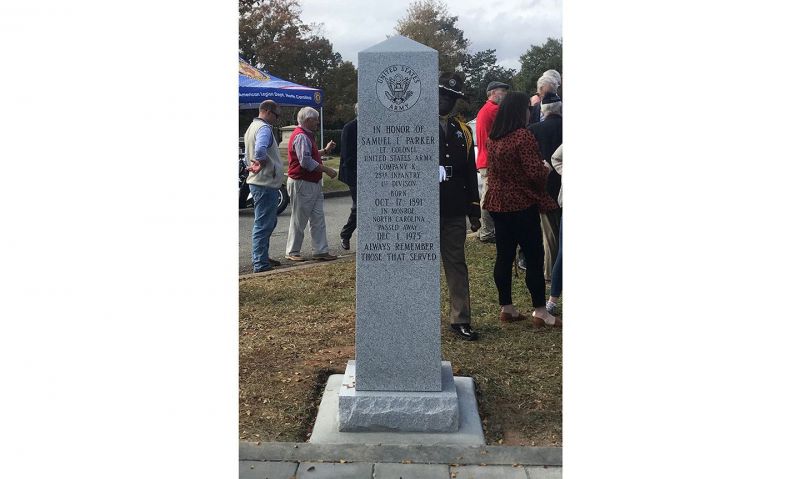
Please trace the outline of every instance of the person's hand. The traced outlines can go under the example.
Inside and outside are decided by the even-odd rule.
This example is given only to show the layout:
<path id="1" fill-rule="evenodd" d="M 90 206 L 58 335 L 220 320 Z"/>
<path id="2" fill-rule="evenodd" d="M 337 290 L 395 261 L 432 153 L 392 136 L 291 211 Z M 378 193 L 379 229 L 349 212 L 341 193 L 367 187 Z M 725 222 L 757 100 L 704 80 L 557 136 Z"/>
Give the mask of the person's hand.
<path id="1" fill-rule="evenodd" d="M 443 182 L 441 181 L 446 181 L 446 171 L 444 167 L 440 165 L 439 168 L 439 183 Z"/>
<path id="2" fill-rule="evenodd" d="M 251 164 L 248 168 L 247 166 L 247 171 L 249 171 L 255 174 L 256 174 L 260 171 L 261 167 L 261 166 L 260 162 L 256 160 L 252 160 Z"/>
<path id="3" fill-rule="evenodd" d="M 332 140 L 331 139 L 324 149 L 325 150 L 326 154 L 330 154 L 335 147 L 336 145 L 336 143 Z"/>
<path id="4" fill-rule="evenodd" d="M 472 232 L 476 232 L 480 229 L 481 225 L 480 219 L 477 217 L 469 217 L 470 224 L 471 226 L 470 228 Z"/>
<path id="5" fill-rule="evenodd" d="M 327 168 L 329 169 L 325 173 L 332 179 L 336 178 L 336 177 L 338 174 L 339 173 L 335 170 L 331 168 Z"/>

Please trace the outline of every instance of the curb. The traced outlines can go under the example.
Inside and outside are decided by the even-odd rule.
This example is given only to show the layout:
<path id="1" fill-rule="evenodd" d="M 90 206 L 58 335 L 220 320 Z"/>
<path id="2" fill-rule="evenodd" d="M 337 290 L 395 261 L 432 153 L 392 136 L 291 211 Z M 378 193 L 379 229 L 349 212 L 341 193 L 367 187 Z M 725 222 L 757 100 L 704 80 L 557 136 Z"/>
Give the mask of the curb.
<path id="1" fill-rule="evenodd" d="M 259 443 L 240 441 L 239 448 L 239 461 L 248 461 L 345 462 L 440 464 L 483 465 L 562 466 L 562 447 L 496 446 L 470 446 L 438 445 L 424 446 L 390 445 L 285 443 Z"/>
<path id="2" fill-rule="evenodd" d="M 349 188 L 348 190 L 338 191 L 334 191 L 326 193 L 324 193 L 323 197 L 327 199 L 328 198 L 343 197 L 347 196 L 349 198 L 350 194 Z"/>
<path id="3" fill-rule="evenodd" d="M 262 277 L 293 271 L 316 267 L 324 265 L 355 260 L 355 253 L 349 253 L 344 255 L 340 255 L 336 260 L 326 261 L 318 261 L 311 259 L 303 262 L 293 263 L 289 263 L 288 259 L 282 262 L 281 266 L 276 267 L 271 270 L 265 272 L 241 274 L 239 276 L 239 281 L 255 278 Z"/>

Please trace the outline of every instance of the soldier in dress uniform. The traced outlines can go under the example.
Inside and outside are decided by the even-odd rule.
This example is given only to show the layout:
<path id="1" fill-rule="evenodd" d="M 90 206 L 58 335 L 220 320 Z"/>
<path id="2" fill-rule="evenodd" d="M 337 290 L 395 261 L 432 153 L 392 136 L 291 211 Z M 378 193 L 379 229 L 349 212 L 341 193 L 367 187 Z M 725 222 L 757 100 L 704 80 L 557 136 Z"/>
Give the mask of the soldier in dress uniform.
<path id="1" fill-rule="evenodd" d="M 439 166 L 440 172 L 440 249 L 449 293 L 451 330 L 459 338 L 471 341 L 477 339 L 477 333 L 471 329 L 471 316 L 469 282 L 464 246 L 466 238 L 466 217 L 469 217 L 471 231 L 477 231 L 480 227 L 480 200 L 477 181 L 477 174 L 471 130 L 460 117 L 452 115 L 457 100 L 466 96 L 461 92 L 464 81 L 462 77 L 453 73 L 446 73 L 440 76 L 439 87 L 440 142 Z"/>

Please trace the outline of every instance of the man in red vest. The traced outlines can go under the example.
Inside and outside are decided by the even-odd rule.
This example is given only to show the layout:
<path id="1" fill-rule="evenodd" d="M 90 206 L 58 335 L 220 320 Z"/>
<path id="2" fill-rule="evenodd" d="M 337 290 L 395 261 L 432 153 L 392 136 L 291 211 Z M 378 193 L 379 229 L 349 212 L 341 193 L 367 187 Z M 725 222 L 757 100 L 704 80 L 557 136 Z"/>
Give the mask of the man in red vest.
<path id="1" fill-rule="evenodd" d="M 287 189 L 291 200 L 291 217 L 286 248 L 286 258 L 291 261 L 302 261 L 306 260 L 300 255 L 306 225 L 310 223 L 310 230 L 312 241 L 312 259 L 324 261 L 336 259 L 328 250 L 321 181 L 323 172 L 333 179 L 337 176 L 337 172 L 331 168 L 323 165 L 321 154 L 329 154 L 335 146 L 335 142 L 330 141 L 322 151 L 318 150 L 315 141 L 315 133 L 320 127 L 319 113 L 311 107 L 304 107 L 297 114 L 298 125 L 290 136 L 287 152 L 289 157 Z"/>

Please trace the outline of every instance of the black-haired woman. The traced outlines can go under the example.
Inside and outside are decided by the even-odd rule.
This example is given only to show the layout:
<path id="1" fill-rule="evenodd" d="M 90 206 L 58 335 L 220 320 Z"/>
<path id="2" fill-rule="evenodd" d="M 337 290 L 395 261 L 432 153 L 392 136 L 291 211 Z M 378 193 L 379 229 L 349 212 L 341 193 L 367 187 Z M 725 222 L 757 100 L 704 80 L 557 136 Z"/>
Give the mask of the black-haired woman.
<path id="1" fill-rule="evenodd" d="M 528 260 L 525 281 L 534 306 L 533 319 L 534 327 L 539 328 L 547 325 L 561 327 L 561 321 L 546 310 L 545 283 L 543 268 L 544 254 L 539 213 L 555 210 L 559 206 L 548 194 L 545 188 L 550 166 L 540 157 L 535 138 L 526 127 L 529 117 L 528 96 L 520 92 L 509 92 L 501 104 L 487 141 L 488 159 L 488 191 L 485 197 L 484 208 L 489 211 L 495 223 L 497 255 L 494 270 L 494 277 L 501 307 L 500 320 L 505 323 L 525 319 L 514 306 L 511 293 L 512 268 L 518 244 Z"/>

